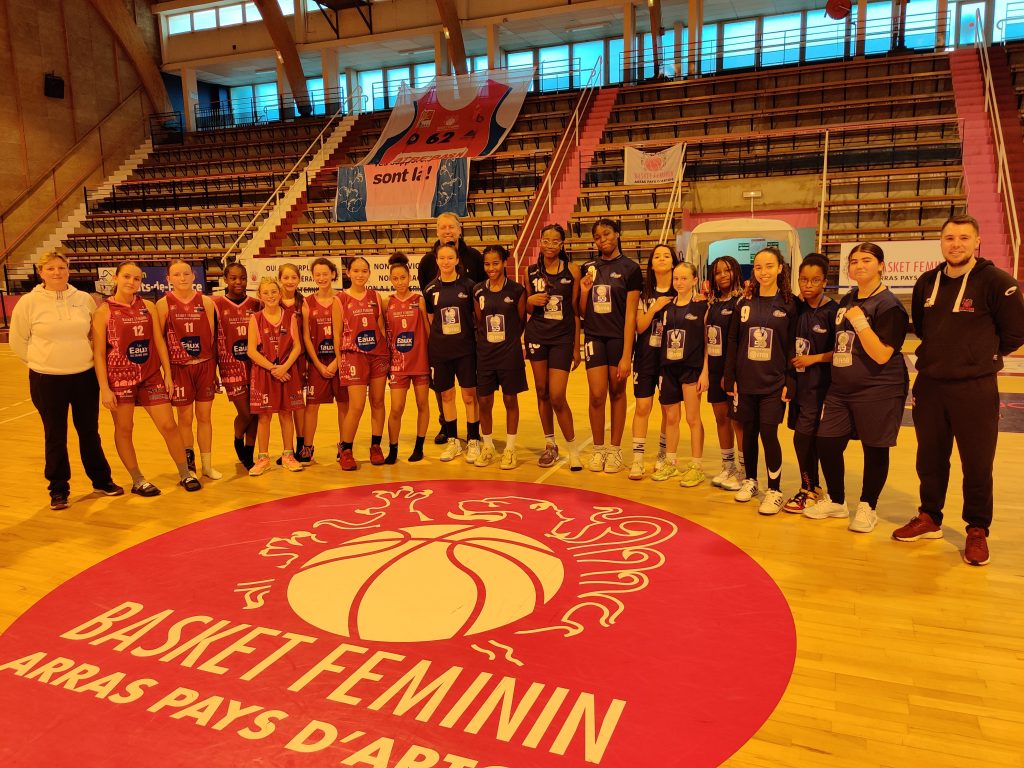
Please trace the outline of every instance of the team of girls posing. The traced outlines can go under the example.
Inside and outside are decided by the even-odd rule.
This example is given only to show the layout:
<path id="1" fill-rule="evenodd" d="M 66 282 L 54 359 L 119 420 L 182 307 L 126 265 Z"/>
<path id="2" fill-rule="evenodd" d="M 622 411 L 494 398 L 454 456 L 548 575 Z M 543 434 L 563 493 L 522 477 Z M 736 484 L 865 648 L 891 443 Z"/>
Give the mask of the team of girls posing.
<path id="1" fill-rule="evenodd" d="M 744 289 L 739 264 L 730 256 L 713 262 L 710 282 L 700 291 L 697 270 L 664 244 L 653 248 L 645 273 L 622 253 L 616 223 L 602 218 L 592 229 L 599 256 L 578 270 L 564 252 L 565 231 L 555 224 L 545 228 L 525 288 L 507 276 L 507 250 L 491 245 L 483 254 L 487 279 L 477 284 L 463 274 L 457 249 L 442 244 L 437 250 L 438 275 L 418 294 L 411 292 L 409 261 L 396 253 L 388 264 L 394 292 L 383 298 L 367 287 L 371 265 L 359 256 L 348 264 L 351 287 L 336 293 L 337 267 L 327 258 L 310 264 L 317 292 L 302 297 L 295 266 L 282 266 L 278 279 L 262 278 L 256 298 L 247 296 L 245 267 L 232 263 L 225 272 L 226 293 L 212 300 L 194 291 L 192 268 L 179 260 L 167 270 L 172 290 L 154 306 L 137 296 L 142 271 L 130 261 L 117 268 L 114 294 L 95 315 L 94 339 L 103 403 L 115 413 L 115 443 L 139 495 L 160 493 L 140 472 L 131 439 L 134 406 L 143 404 L 162 433 L 186 490 L 200 489 L 192 447 L 194 418 L 202 475 L 220 478 L 211 463 L 210 409 L 218 377 L 235 407 L 234 436 L 237 456 L 255 477 L 270 468 L 269 441 L 272 416 L 278 413 L 284 449 L 278 463 L 293 472 L 312 460 L 320 405 L 338 404 L 338 461 L 345 471 L 358 468 L 352 445 L 368 399 L 370 404 L 371 464 L 395 464 L 401 423 L 410 387 L 417 406 L 416 443 L 408 461 L 420 461 L 429 420 L 429 387 L 439 394 L 448 442 L 439 458 L 486 466 L 499 459 L 493 435 L 495 393 L 500 389 L 506 417 L 501 469 L 517 467 L 518 395 L 528 389 L 523 352 L 530 363 L 545 442 L 538 464 L 549 468 L 559 460 L 555 420 L 565 440 L 570 470 L 583 469 L 566 392 L 569 373 L 580 364 L 581 334 L 589 388 L 589 416 L 594 446 L 588 469 L 612 473 L 622 469 L 621 442 L 625 430 L 626 384 L 631 372 L 635 400 L 630 479 L 644 478 L 646 437 L 656 391 L 661 415 L 659 450 L 650 479 L 693 487 L 704 483 L 701 393 L 712 403 L 723 464 L 711 481 L 743 502 L 757 498 L 759 452 L 763 449 L 768 482 L 759 513 L 798 512 L 810 518 L 847 517 L 842 457 L 852 435 L 861 440 L 865 455 L 864 487 L 850 530 L 872 531 L 903 407 L 908 377 L 900 350 L 908 327 L 906 312 L 881 281 L 882 250 L 867 242 L 850 255 L 849 272 L 857 287 L 838 304 L 824 295 L 827 260 L 812 253 L 801 262 L 798 298 L 791 294 L 788 267 L 777 248 L 764 248 L 752 260 L 753 284 Z M 782 453 L 778 433 L 788 404 L 802 486 L 788 502 L 781 492 Z M 383 452 L 385 383 L 392 389 L 387 454 Z M 466 445 L 458 437 L 456 387 L 468 422 Z M 677 460 L 682 419 L 689 426 L 689 459 Z M 610 446 L 605 446 L 606 405 L 610 402 Z M 820 489 L 819 462 L 829 494 Z"/>

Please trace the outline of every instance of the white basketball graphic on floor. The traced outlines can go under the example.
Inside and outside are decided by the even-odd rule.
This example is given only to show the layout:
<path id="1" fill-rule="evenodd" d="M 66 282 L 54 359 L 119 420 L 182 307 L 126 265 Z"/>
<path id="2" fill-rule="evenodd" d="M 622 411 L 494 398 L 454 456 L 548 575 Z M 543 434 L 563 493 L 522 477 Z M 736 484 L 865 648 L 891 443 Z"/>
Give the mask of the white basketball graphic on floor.
<path id="1" fill-rule="evenodd" d="M 316 627 L 338 635 L 366 640 L 401 642 L 431 641 L 476 634 L 499 628 L 531 614 L 555 595 L 564 580 L 564 565 L 549 547 L 531 537 L 494 527 L 470 525 L 428 524 L 371 533 L 319 554 L 307 561 L 288 583 L 288 602 L 297 615 Z"/>

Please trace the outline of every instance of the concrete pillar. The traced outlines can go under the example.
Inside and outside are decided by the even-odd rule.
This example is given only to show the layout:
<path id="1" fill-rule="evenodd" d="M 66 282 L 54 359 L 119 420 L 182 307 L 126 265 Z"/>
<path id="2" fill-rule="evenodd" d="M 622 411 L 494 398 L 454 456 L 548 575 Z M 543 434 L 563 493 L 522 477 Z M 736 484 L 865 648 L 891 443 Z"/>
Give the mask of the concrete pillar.
<path id="1" fill-rule="evenodd" d="M 336 112 L 341 102 L 339 89 L 341 88 L 340 75 L 339 52 L 337 48 L 326 48 L 321 51 L 321 69 L 324 86 L 324 102 L 327 115 L 331 115 Z"/>
<path id="2" fill-rule="evenodd" d="M 936 38 L 935 47 L 936 51 L 940 51 L 944 50 L 946 46 L 948 11 L 948 5 L 947 0 L 938 0 L 937 7 L 936 32 Z"/>
<path id="3" fill-rule="evenodd" d="M 357 72 L 354 68 L 346 67 L 344 73 L 346 98 L 349 99 L 355 93 L 358 86 Z M 365 99 L 361 98 L 357 102 L 350 102 L 345 108 L 355 113 L 365 111 L 369 111 L 373 107 L 369 102 L 371 96 L 367 95 Z"/>
<path id="4" fill-rule="evenodd" d="M 674 45 L 673 49 L 674 75 L 675 78 L 680 78 L 684 75 L 682 63 L 683 57 L 683 48 L 682 39 L 684 24 L 680 21 L 675 23 L 674 28 Z"/>
<path id="5" fill-rule="evenodd" d="M 504 59 L 504 51 L 500 48 L 499 41 L 499 25 L 495 24 L 489 24 L 487 28 L 487 49 L 488 65 L 489 69 L 498 69 L 503 67 Z"/>
<path id="6" fill-rule="evenodd" d="M 636 60 L 635 42 L 636 34 L 636 9 L 632 3 L 628 2 L 623 7 L 624 18 L 623 23 L 623 51 L 622 74 L 624 82 L 635 82 L 642 71 L 642 63 Z"/>
<path id="7" fill-rule="evenodd" d="M 278 55 L 276 66 L 276 77 L 278 96 L 278 105 L 280 110 L 279 119 L 284 119 L 292 116 L 294 108 L 294 101 L 292 96 L 291 89 L 283 63 Z"/>
<path id="8" fill-rule="evenodd" d="M 184 117 L 185 129 L 191 131 L 196 131 L 196 121 L 195 108 L 198 101 L 198 89 L 196 73 L 194 69 L 187 67 L 183 67 L 181 71 L 182 88 L 184 107 Z"/>
<path id="9" fill-rule="evenodd" d="M 695 76 L 700 73 L 700 63 L 703 21 L 702 16 L 703 9 L 701 0 L 688 0 L 687 26 L 688 30 L 688 75 Z"/>
<path id="10" fill-rule="evenodd" d="M 437 76 L 444 76 L 451 73 L 451 67 L 448 46 L 448 42 L 442 30 L 439 29 L 434 35 L 435 55 L 435 71 Z"/>
<path id="11" fill-rule="evenodd" d="M 858 0 L 857 11 L 857 19 L 855 49 L 855 55 L 860 57 L 865 55 L 866 38 L 865 21 L 867 13 L 867 0 Z"/>

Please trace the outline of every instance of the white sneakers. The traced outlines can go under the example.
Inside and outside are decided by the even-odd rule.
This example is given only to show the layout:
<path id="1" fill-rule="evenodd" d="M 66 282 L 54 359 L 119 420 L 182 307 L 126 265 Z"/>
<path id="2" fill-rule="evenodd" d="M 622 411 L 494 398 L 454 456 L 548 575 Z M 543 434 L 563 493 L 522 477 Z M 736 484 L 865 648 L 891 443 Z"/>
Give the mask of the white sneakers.
<path id="1" fill-rule="evenodd" d="M 590 471 L 596 472 L 600 472 L 604 471 L 605 463 L 605 457 L 604 446 L 599 447 L 595 447 L 587 466 Z"/>
<path id="2" fill-rule="evenodd" d="M 604 472 L 610 474 L 620 472 L 624 467 L 620 448 L 613 447 L 607 451 L 605 455 Z"/>
<path id="3" fill-rule="evenodd" d="M 476 467 L 486 467 L 495 459 L 495 452 L 494 448 L 485 444 L 473 462 Z M 467 462 L 469 461 L 468 454 L 467 455 Z"/>
<path id="4" fill-rule="evenodd" d="M 734 467 L 730 464 L 723 466 L 723 470 L 711 479 L 711 484 L 716 487 L 722 487 L 723 482 L 732 474 L 734 473 Z"/>
<path id="5" fill-rule="evenodd" d="M 634 454 L 628 477 L 632 480 L 639 480 L 643 479 L 645 471 L 643 456 Z"/>
<path id="6" fill-rule="evenodd" d="M 758 495 L 758 486 L 756 480 L 748 478 L 738 484 L 736 493 L 733 499 L 738 502 L 748 502 Z"/>
<path id="7" fill-rule="evenodd" d="M 809 519 L 844 518 L 849 517 L 849 513 L 848 508 L 845 502 L 839 503 L 834 502 L 826 495 L 812 506 L 806 507 L 803 512 L 803 516 Z"/>
<path id="8" fill-rule="evenodd" d="M 867 502 L 861 501 L 858 505 L 853 517 L 848 525 L 848 529 L 853 532 L 866 533 L 873 531 L 877 523 L 877 515 L 875 510 Z"/>
<path id="9" fill-rule="evenodd" d="M 784 495 L 780 491 L 769 489 L 765 492 L 764 498 L 758 509 L 758 513 L 762 515 L 774 515 L 779 513 L 785 501 Z"/>
<path id="10" fill-rule="evenodd" d="M 481 452 L 481 441 L 477 439 L 471 439 L 467 441 L 466 456 L 466 462 L 474 465 Z"/>
<path id="11" fill-rule="evenodd" d="M 463 454 L 462 442 L 456 438 L 449 438 L 446 447 L 439 456 L 439 460 L 443 462 L 449 462 Z"/>
<path id="12" fill-rule="evenodd" d="M 515 469 L 518 463 L 516 450 L 513 448 L 506 448 L 503 453 L 500 464 L 500 468 L 503 470 L 510 470 Z"/>

